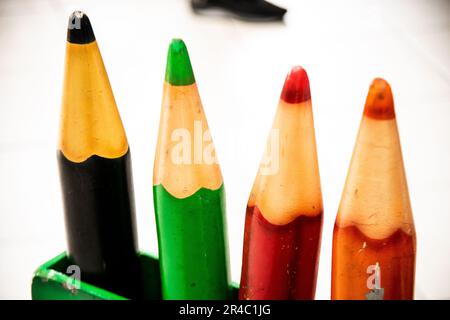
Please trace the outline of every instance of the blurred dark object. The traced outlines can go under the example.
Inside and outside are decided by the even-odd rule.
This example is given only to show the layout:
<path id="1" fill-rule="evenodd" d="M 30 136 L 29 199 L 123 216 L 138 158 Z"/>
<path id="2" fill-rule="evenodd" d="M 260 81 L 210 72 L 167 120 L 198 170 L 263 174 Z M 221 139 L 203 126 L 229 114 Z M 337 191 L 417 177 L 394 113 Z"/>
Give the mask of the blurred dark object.
<path id="1" fill-rule="evenodd" d="M 220 9 L 228 12 L 242 19 L 249 21 L 265 21 L 282 20 L 284 15 L 288 11 L 263 0 L 191 0 L 191 5 L 194 12 L 199 13 L 212 9 Z"/>

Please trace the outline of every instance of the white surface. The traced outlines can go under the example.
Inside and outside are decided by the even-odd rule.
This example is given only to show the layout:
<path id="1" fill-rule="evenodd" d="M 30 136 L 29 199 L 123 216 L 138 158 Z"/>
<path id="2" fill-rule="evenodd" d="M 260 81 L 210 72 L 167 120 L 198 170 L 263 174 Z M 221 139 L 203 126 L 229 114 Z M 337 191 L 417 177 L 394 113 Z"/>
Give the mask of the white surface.
<path id="1" fill-rule="evenodd" d="M 450 298 L 450 173 L 449 169 L 450 105 L 450 2 L 419 0 L 413 1 L 275 1 L 289 8 L 285 23 L 251 24 L 226 17 L 216 18 L 192 15 L 186 1 L 24 1 L 8 0 L 0 2 L 0 298 L 30 298 L 30 282 L 33 269 L 65 249 L 64 223 L 56 158 L 56 146 L 62 88 L 66 27 L 69 14 L 76 9 L 84 10 L 90 16 L 131 146 L 140 248 L 156 253 L 157 247 L 152 197 L 152 170 L 158 126 L 167 47 L 172 37 L 183 37 L 187 44 L 225 180 L 227 193 L 229 239 L 233 280 L 239 281 L 245 206 L 272 121 L 285 75 L 293 65 L 302 64 L 310 76 L 325 212 L 320 267 L 316 298 L 329 299 L 332 229 L 368 88 L 373 77 L 382 76 L 392 84 L 418 239 L 416 286 L 416 299 Z"/>

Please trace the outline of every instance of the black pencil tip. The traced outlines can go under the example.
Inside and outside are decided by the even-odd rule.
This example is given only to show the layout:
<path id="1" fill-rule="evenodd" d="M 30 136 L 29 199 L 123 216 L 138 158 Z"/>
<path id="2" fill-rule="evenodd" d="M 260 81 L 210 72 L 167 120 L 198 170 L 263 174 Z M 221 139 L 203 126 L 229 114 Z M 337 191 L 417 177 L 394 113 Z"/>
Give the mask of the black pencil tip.
<path id="1" fill-rule="evenodd" d="M 95 36 L 88 16 L 84 13 L 80 11 L 75 11 L 69 16 L 67 35 L 67 41 L 71 43 L 82 44 L 86 44 L 95 41 Z"/>

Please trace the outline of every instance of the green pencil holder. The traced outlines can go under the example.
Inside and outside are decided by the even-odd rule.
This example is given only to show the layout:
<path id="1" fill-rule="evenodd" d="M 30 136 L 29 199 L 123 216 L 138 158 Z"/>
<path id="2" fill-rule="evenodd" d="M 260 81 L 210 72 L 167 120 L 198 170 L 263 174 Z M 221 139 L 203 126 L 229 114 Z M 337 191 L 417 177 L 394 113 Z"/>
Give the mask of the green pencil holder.
<path id="1" fill-rule="evenodd" d="M 32 300 L 127 300 L 127 298 L 93 285 L 80 281 L 78 288 L 76 289 L 71 286 L 71 277 L 65 273 L 70 264 L 66 253 L 64 252 L 40 266 L 35 272 L 33 276 L 31 292 L 32 291 Z M 143 271 L 144 287 L 144 299 L 151 300 L 161 300 L 161 290 L 159 263 L 158 259 L 146 253 L 141 252 L 138 257 Z M 232 293 L 233 299 L 237 299 L 238 295 L 238 286 L 233 283 Z"/>

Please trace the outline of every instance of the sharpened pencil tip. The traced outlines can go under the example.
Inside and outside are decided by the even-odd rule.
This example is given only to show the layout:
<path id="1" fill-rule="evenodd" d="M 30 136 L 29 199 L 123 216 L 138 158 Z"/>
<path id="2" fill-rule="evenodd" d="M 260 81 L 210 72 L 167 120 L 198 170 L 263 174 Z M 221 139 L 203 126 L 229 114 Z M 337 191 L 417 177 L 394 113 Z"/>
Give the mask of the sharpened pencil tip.
<path id="1" fill-rule="evenodd" d="M 75 11 L 69 16 L 67 35 L 67 41 L 71 43 L 80 44 L 86 44 L 95 41 L 95 36 L 89 19 L 87 15 L 81 11 Z"/>
<path id="2" fill-rule="evenodd" d="M 173 39 L 170 44 L 168 52 L 167 61 L 165 80 L 172 85 L 179 86 L 183 86 L 190 85 L 195 83 L 195 79 L 190 60 L 187 48 L 183 40 L 179 39 Z"/>
<path id="3" fill-rule="evenodd" d="M 366 100 L 364 112 L 365 115 L 374 119 L 383 120 L 391 119 L 395 118 L 395 114 L 393 98 L 392 92 L 389 83 L 385 80 L 381 78 L 377 78 L 372 81 Z"/>
<path id="4" fill-rule="evenodd" d="M 311 99 L 309 81 L 308 76 L 305 70 L 300 66 L 296 66 L 289 72 L 286 78 L 283 89 L 281 95 L 281 99 L 288 103 L 300 103 Z"/>

